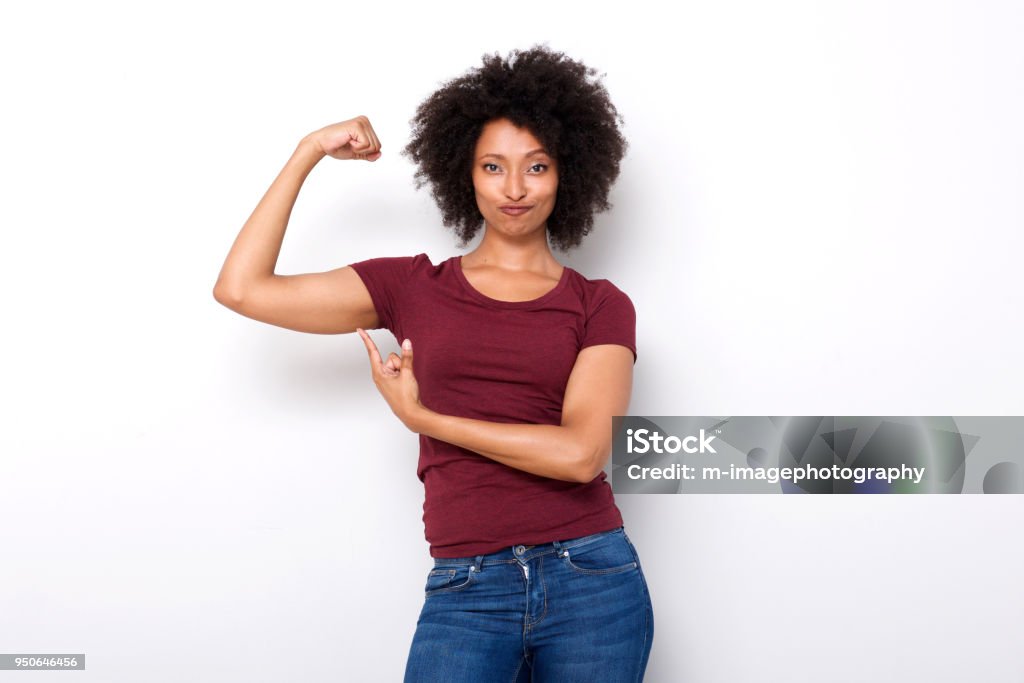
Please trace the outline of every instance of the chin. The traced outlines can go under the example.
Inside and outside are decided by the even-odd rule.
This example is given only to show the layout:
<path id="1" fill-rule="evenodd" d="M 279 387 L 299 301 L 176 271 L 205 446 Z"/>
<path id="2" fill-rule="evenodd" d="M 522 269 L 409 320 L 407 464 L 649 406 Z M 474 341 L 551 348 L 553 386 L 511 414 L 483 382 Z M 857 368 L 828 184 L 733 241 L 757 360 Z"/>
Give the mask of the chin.
<path id="1" fill-rule="evenodd" d="M 540 228 L 532 227 L 531 228 L 515 229 L 517 228 L 505 229 L 501 229 L 500 232 L 507 235 L 515 237 L 522 237 L 529 236 L 535 233 L 542 232 L 544 230 Z"/>

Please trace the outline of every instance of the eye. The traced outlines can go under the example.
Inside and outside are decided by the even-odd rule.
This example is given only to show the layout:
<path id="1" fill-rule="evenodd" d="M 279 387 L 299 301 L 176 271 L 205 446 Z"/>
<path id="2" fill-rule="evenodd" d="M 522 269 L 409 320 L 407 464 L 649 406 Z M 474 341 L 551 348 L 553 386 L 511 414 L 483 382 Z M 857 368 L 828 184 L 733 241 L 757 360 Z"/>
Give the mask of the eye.
<path id="1" fill-rule="evenodd" d="M 538 163 L 531 166 L 531 171 L 534 171 L 536 173 L 540 173 L 548 169 L 548 164 Z"/>
<path id="2" fill-rule="evenodd" d="M 486 171 L 491 172 L 495 172 L 498 170 L 498 166 L 493 163 L 484 163 L 482 167 Z"/>

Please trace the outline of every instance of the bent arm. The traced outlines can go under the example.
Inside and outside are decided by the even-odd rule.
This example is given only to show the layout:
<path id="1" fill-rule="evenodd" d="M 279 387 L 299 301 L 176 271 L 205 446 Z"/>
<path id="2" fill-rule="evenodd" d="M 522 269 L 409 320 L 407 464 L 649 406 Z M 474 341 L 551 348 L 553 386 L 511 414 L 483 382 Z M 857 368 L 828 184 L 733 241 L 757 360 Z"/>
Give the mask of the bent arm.
<path id="1" fill-rule="evenodd" d="M 316 165 L 325 155 L 313 141 L 304 138 L 264 195 L 236 238 L 223 265 L 214 288 L 214 295 L 218 300 L 235 301 L 242 299 L 247 291 L 273 277 L 289 218 L 300 190 L 306 178 Z"/>
<path id="2" fill-rule="evenodd" d="M 614 344 L 603 344 L 584 348 L 579 353 L 566 388 L 560 425 L 506 424 L 440 414 L 424 407 L 407 422 L 413 431 L 471 450 L 508 466 L 542 476 L 571 482 L 588 483 L 600 474 L 611 454 L 612 442 L 612 416 L 626 414 L 630 400 L 634 356 L 629 348 Z"/>
<path id="3" fill-rule="evenodd" d="M 214 298 L 224 306 L 247 317 L 281 327 L 310 333 L 333 334 L 353 332 L 357 327 L 374 328 L 379 327 L 379 319 L 369 292 L 355 271 L 348 266 L 325 272 L 282 276 L 274 273 L 292 209 L 305 179 L 325 154 L 321 145 L 310 136 L 305 136 L 248 219 L 233 243 L 213 289 Z"/>

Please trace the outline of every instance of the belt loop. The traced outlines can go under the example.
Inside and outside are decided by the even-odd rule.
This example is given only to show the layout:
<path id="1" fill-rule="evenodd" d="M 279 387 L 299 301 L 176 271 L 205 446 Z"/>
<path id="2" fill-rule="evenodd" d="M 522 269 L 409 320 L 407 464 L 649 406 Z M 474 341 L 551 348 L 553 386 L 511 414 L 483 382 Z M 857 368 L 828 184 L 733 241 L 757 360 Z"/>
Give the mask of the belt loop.
<path id="1" fill-rule="evenodd" d="M 483 564 L 484 555 L 479 555 L 475 557 L 475 562 L 476 570 L 478 571 L 482 570 Z"/>
<path id="2" fill-rule="evenodd" d="M 556 540 L 552 542 L 552 544 L 556 551 L 556 556 L 561 557 L 563 553 L 562 544 Z"/>

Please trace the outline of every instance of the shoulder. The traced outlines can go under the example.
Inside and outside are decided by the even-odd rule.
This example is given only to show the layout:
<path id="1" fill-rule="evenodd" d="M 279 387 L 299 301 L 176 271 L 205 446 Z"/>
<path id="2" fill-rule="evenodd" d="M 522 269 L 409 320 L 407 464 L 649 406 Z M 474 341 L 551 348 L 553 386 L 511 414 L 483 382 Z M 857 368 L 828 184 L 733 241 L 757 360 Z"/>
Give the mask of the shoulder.
<path id="1" fill-rule="evenodd" d="M 348 265 L 361 275 L 375 275 L 379 277 L 390 277 L 404 280 L 418 273 L 429 273 L 434 271 L 440 266 L 434 266 L 426 252 L 415 255 L 407 256 L 381 256 L 350 263 Z"/>
<path id="2" fill-rule="evenodd" d="M 590 279 L 577 274 L 574 278 L 581 296 L 584 319 L 584 329 L 580 348 L 606 344 L 616 344 L 628 347 L 633 354 L 634 364 L 637 357 L 636 342 L 636 311 L 629 296 L 608 279 Z"/>
<path id="3" fill-rule="evenodd" d="M 424 265 L 433 265 L 428 254 L 421 253 L 416 255 L 400 256 L 383 256 L 375 257 L 351 263 L 347 265 L 356 266 L 366 264 L 394 266 L 395 267 L 421 267 Z"/>
<path id="4" fill-rule="evenodd" d="M 603 278 L 587 278 L 577 271 L 571 270 L 579 294 L 588 317 L 604 307 L 611 307 L 621 309 L 627 309 L 635 313 L 633 302 L 628 295 L 611 281 Z"/>

